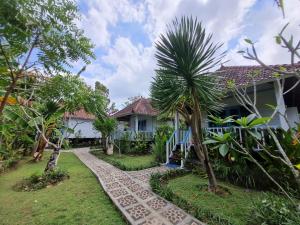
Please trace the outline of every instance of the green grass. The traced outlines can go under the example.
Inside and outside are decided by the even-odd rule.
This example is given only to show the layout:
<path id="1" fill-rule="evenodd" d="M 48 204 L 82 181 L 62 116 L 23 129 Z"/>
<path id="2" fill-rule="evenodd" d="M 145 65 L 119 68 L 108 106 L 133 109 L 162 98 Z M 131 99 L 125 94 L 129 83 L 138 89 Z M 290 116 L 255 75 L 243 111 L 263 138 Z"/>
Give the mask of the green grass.
<path id="1" fill-rule="evenodd" d="M 118 155 L 120 154 L 108 155 L 104 154 L 102 151 L 98 150 L 93 150 L 95 151 L 91 151 L 91 153 L 100 159 L 101 159 L 119 168 L 120 169 L 130 171 L 135 170 L 139 170 L 148 168 L 153 167 L 159 165 L 159 163 L 155 160 L 155 156 L 153 154 L 141 155 L 124 155 L 126 154 Z"/>
<path id="2" fill-rule="evenodd" d="M 220 182 L 218 183 L 223 187 L 228 188 L 232 195 L 222 197 L 204 190 L 200 190 L 200 186 L 207 185 L 207 180 L 196 175 L 192 174 L 190 174 L 183 176 L 179 177 L 169 180 L 167 186 L 176 195 L 192 204 L 194 207 L 202 209 L 227 220 L 234 224 L 239 225 L 243 225 L 247 224 L 247 217 L 250 210 L 251 202 L 263 197 L 263 192 L 250 191 L 250 192 L 244 189 L 224 183 Z"/>
<path id="3" fill-rule="evenodd" d="M 96 224 L 107 225 L 119 225 L 126 224 L 118 210 L 114 206 L 102 189 L 94 175 L 87 169 L 73 153 L 62 153 L 59 159 L 59 167 L 68 171 L 70 175 L 70 179 L 66 180 L 55 186 L 33 192 L 16 192 L 11 188 L 15 183 L 20 181 L 24 178 L 28 177 L 34 173 L 41 173 L 45 166 L 49 154 L 46 155 L 44 161 L 36 164 L 30 163 L 22 163 L 16 170 L 8 172 L 0 176 L 0 225 L 12 225 L 16 224 L 21 225 L 26 224 L 66 224 L 70 225 L 75 224 L 87 224 L 92 225 Z"/>

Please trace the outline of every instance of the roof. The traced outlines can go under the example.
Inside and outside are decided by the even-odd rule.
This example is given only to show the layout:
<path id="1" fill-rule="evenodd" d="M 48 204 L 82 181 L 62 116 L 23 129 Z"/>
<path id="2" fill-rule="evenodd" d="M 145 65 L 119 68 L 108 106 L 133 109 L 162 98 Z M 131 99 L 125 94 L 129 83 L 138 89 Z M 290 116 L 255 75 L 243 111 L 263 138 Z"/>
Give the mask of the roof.
<path id="1" fill-rule="evenodd" d="M 158 115 L 159 111 L 152 106 L 151 104 L 151 100 L 142 97 L 133 102 L 132 103 L 121 110 L 120 110 L 111 116 L 117 118 L 135 114 L 141 115 L 145 115 L 154 116 Z"/>
<path id="2" fill-rule="evenodd" d="M 273 80 L 275 79 L 274 74 L 274 72 L 261 66 L 224 66 L 222 65 L 220 69 L 216 72 L 218 72 L 220 76 L 224 78 L 226 82 L 230 80 L 233 80 L 237 86 L 241 86 L 249 84 L 249 83 L 252 84 L 252 78 L 250 75 L 254 73 L 254 78 L 256 82 L 261 82 Z M 275 65 L 271 65 L 269 66 L 275 69 L 279 69 L 281 67 L 285 67 L 287 71 L 296 70 L 300 70 L 300 62 L 293 64 L 293 66 L 290 64 Z"/>
<path id="3" fill-rule="evenodd" d="M 79 110 L 72 113 L 68 112 L 67 111 L 64 115 L 64 118 L 69 118 L 82 119 L 91 120 L 95 120 L 96 118 L 95 116 L 89 113 L 87 113 L 83 108 Z"/>

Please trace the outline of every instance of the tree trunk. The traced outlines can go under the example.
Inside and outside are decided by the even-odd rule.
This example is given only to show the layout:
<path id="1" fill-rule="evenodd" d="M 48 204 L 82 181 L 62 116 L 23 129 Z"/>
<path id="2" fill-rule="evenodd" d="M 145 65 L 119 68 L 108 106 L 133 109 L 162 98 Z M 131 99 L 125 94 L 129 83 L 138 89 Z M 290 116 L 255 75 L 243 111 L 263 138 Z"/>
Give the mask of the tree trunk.
<path id="1" fill-rule="evenodd" d="M 33 153 L 34 161 L 36 162 L 41 160 L 43 156 L 43 153 L 47 144 L 46 140 L 43 138 L 41 134 L 39 136 L 38 145 L 37 147 Z M 46 131 L 45 136 L 48 140 L 51 135 L 53 130 L 52 126 L 51 125 L 47 131 Z"/>
<path id="2" fill-rule="evenodd" d="M 5 94 L 1 102 L 0 107 L 0 117 L 2 116 L 4 108 L 9 97 L 11 93 L 12 93 L 16 86 L 17 82 L 17 77 L 14 79 L 13 79 L 12 83 L 10 85 L 7 89 Z"/>
<path id="3" fill-rule="evenodd" d="M 51 155 L 46 167 L 44 171 L 45 172 L 53 171 L 56 167 L 57 163 L 60 153 L 60 148 L 54 148 L 54 149 Z"/>
<path id="4" fill-rule="evenodd" d="M 208 186 L 208 190 L 214 192 L 217 190 L 218 184 L 217 186 L 217 181 L 209 159 L 208 151 L 206 146 L 202 144 L 204 140 L 202 129 L 202 122 L 201 117 L 202 119 L 200 107 L 197 99 L 195 97 L 195 106 L 194 110 L 192 114 L 191 122 L 192 134 L 194 142 L 194 146 L 196 154 L 201 162 L 202 162 L 208 176 L 209 185 Z"/>

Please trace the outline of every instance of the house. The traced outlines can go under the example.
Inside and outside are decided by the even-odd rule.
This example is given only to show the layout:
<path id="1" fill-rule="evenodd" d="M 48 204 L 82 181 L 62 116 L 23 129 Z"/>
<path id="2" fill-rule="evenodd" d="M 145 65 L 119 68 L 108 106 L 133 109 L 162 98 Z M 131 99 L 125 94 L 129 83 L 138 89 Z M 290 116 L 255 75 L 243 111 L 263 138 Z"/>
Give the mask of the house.
<path id="1" fill-rule="evenodd" d="M 300 110 L 300 82 L 298 78 L 292 76 L 288 76 L 285 78 L 284 89 L 283 91 L 287 93 L 282 97 L 279 93 L 279 88 L 273 69 L 285 68 L 286 71 L 296 70 L 300 71 L 300 62 L 293 65 L 270 65 L 271 69 L 267 69 L 261 66 L 222 66 L 217 72 L 225 86 L 228 81 L 233 81 L 238 88 L 247 87 L 247 93 L 252 99 L 254 95 L 254 89 L 253 80 L 254 78 L 256 89 L 256 105 L 261 115 L 268 117 L 272 114 L 273 110 L 269 105 L 278 106 L 279 108 L 278 112 L 268 124 L 274 128 L 281 128 L 286 130 L 290 127 L 297 127 L 300 122 L 299 114 Z M 169 164 L 170 160 L 172 159 L 174 150 L 179 149 L 184 157 L 181 160 L 181 167 L 184 167 L 184 162 L 188 155 L 190 147 L 192 146 L 191 135 L 191 131 L 189 130 L 185 131 L 184 135 L 180 135 L 181 132 L 176 125 L 175 131 L 166 143 L 166 164 Z M 219 115 L 220 117 L 235 116 L 237 117 L 246 116 L 250 114 L 244 107 L 239 104 L 231 91 L 228 91 L 223 101 L 224 106 L 223 110 Z M 241 128 L 232 124 L 228 124 L 228 127 L 216 127 L 211 123 L 206 115 L 204 115 L 203 127 L 206 131 L 223 132 L 224 129 L 233 129 L 237 134 L 240 143 L 243 143 L 243 137 Z M 265 131 L 265 130 L 261 126 L 260 131 L 263 136 Z M 178 124 L 178 115 L 175 120 L 175 124 Z M 286 118 L 282 115 L 286 114 Z M 265 141 L 263 137 L 263 142 Z"/>
<path id="2" fill-rule="evenodd" d="M 89 140 L 93 140 L 101 138 L 101 136 L 100 132 L 94 129 L 93 125 L 94 119 L 95 121 L 95 116 L 86 112 L 84 109 L 79 109 L 81 110 L 76 111 L 73 113 L 66 112 L 64 115 L 64 125 L 69 128 L 73 130 L 73 132 L 66 132 L 65 130 L 64 134 L 65 138 L 71 140 L 78 139 L 87 141 Z"/>
<path id="3" fill-rule="evenodd" d="M 253 97 L 253 83 L 252 79 L 254 79 L 256 84 L 256 95 L 257 101 L 256 105 L 262 116 L 270 116 L 273 109 L 269 105 L 279 105 L 279 113 L 271 120 L 269 124 L 274 127 L 281 128 L 285 130 L 289 127 L 287 123 L 292 127 L 296 127 L 299 123 L 300 101 L 300 85 L 297 85 L 295 88 L 284 95 L 282 100 L 279 92 L 279 88 L 274 75 L 274 71 L 265 68 L 261 66 L 222 66 L 219 70 L 219 75 L 223 78 L 224 84 L 229 81 L 233 81 L 237 87 L 247 86 L 247 92 L 252 99 Z M 224 98 L 223 102 L 225 106 L 220 116 L 223 117 L 234 115 L 238 117 L 246 116 L 250 113 L 246 109 L 239 104 L 232 93 L 228 92 L 226 97 Z M 287 77 L 285 80 L 284 91 L 288 90 L 297 83 L 298 79 L 295 77 Z M 271 68 L 276 69 L 284 67 L 287 71 L 296 69 L 300 70 L 300 62 L 293 65 L 272 65 Z M 206 126 L 209 127 L 213 125 L 206 119 Z M 287 113 L 287 120 L 279 114 L 284 114 Z M 249 75 L 256 74 L 253 78 Z"/>
<path id="4" fill-rule="evenodd" d="M 116 118 L 118 122 L 118 127 L 116 131 L 113 136 L 114 139 L 119 139 L 123 137 L 126 133 L 132 141 L 133 141 L 137 134 L 141 135 L 148 140 L 152 139 L 156 129 L 160 124 L 157 118 L 159 111 L 151 106 L 151 100 L 146 98 L 141 97 L 128 105 L 124 108 L 112 115 L 112 117 Z M 173 124 L 172 120 L 167 122 L 171 125 Z"/>

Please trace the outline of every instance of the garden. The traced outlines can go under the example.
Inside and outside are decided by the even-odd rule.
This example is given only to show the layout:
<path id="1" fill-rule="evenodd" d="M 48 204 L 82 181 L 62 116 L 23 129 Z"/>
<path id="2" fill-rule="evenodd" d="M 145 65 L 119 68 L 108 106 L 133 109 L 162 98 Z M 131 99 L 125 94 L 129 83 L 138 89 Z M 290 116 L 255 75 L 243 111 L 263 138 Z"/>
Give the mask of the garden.
<path id="1" fill-rule="evenodd" d="M 213 34 L 208 33 L 202 22 L 194 16 L 175 18 L 155 43 L 155 57 L 157 66 L 150 88 L 151 103 L 159 113 L 159 118 L 172 118 L 178 114 L 182 128 L 189 130 L 183 142 L 174 143 L 174 148 L 166 150 L 170 139 L 177 131 L 165 123 L 157 127 L 153 139 L 148 140 L 137 132 L 133 140 L 124 134 L 120 140 L 113 139 L 113 132 L 118 128 L 118 122 L 113 116 L 115 109 L 109 96 L 109 88 L 97 81 L 94 87 L 87 85 L 81 75 L 95 58 L 94 45 L 76 25 L 80 17 L 76 2 L 65 0 L 46 1 L 30 0 L 15 0 L 1 2 L 0 11 L 0 201 L 0 215 L 2 224 L 127 224 L 122 216 L 90 170 L 71 152 L 60 151 L 71 148 L 68 135 L 73 134 L 78 122 L 72 127 L 66 126 L 65 115 L 82 110 L 94 117 L 92 126 L 101 136 L 100 142 L 91 147 L 90 153 L 124 171 L 134 171 L 160 166 L 169 161 L 169 156 L 177 155 L 177 163 L 182 165 L 182 169 L 171 169 L 165 173 L 151 174 L 150 184 L 153 191 L 206 224 L 258 225 L 300 225 L 300 124 L 291 124 L 284 98 L 300 85 L 300 65 L 294 62 L 300 59 L 300 41 L 286 31 L 287 23 L 275 37 L 276 44 L 290 55 L 290 64 L 283 66 L 269 66 L 259 57 L 254 40 L 244 39 L 245 48 L 239 51 L 242 57 L 259 65 L 257 69 L 243 75 L 246 83 L 240 83 L 222 70 L 226 54 L 222 48 L 223 44 L 214 42 Z M 269 74 L 267 82 L 272 82 L 276 96 L 275 104 L 269 102 L 260 109 L 258 93 L 267 70 Z M 224 99 L 230 95 L 248 115 L 224 115 Z M 284 1 L 274 1 L 285 16 Z M 85 65 L 74 73 L 74 66 L 79 61 Z M 296 78 L 290 86 L 286 85 L 290 77 Z M 271 125 L 278 120 L 281 126 Z M 121 173 L 126 178 L 131 175 Z M 106 181 L 111 181 L 109 176 Z"/>

